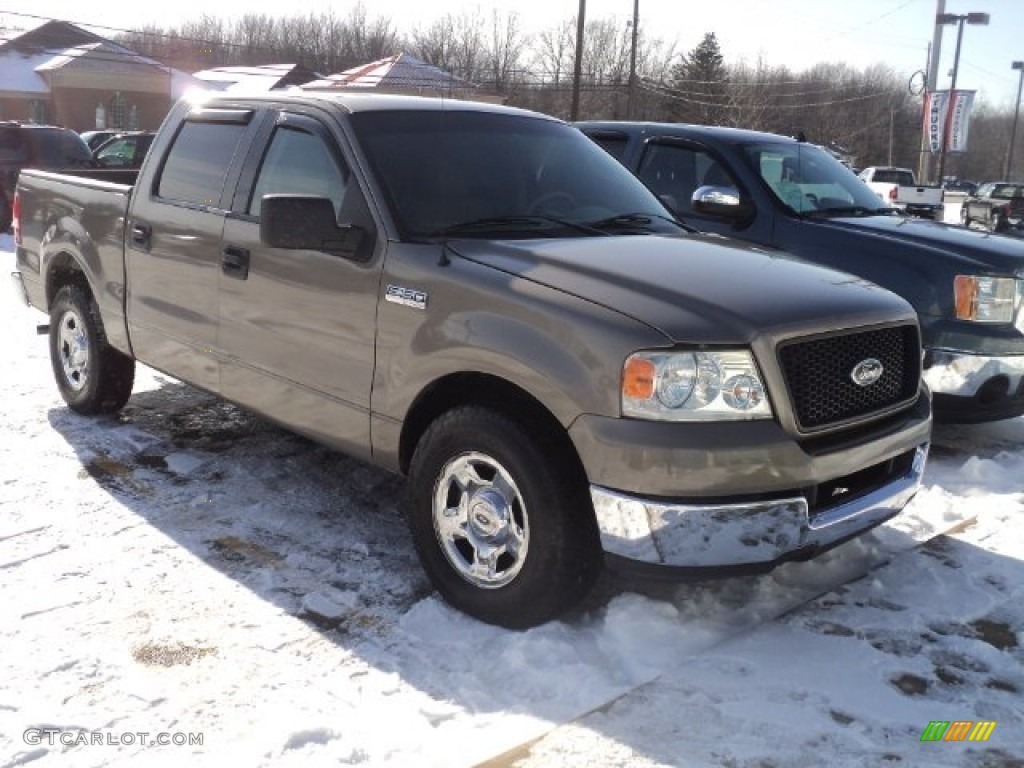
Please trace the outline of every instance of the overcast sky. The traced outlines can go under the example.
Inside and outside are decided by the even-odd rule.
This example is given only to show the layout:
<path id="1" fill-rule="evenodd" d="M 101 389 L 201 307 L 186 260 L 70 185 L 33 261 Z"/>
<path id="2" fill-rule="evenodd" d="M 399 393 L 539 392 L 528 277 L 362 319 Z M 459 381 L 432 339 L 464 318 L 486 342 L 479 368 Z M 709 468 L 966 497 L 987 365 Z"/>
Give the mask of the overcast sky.
<path id="1" fill-rule="evenodd" d="M 641 28 L 653 37 L 676 43 L 679 51 L 691 50 L 707 32 L 715 32 L 728 62 L 743 60 L 753 63 L 761 55 L 769 65 L 786 65 L 798 71 L 821 61 L 844 61 L 858 68 L 881 61 L 907 77 L 925 67 L 938 0 L 731 0 L 714 4 L 687 0 L 639 0 Z M 344 17 L 355 3 L 333 0 L 292 0 L 284 6 L 277 0 L 225 0 L 212 6 L 205 0 L 177 0 L 171 5 L 143 3 L 92 3 L 70 6 L 66 0 L 0 0 L 0 20 L 10 24 L 36 17 L 62 18 L 82 24 L 108 25 L 118 29 L 135 28 L 148 24 L 171 26 L 206 13 L 226 17 L 250 13 L 281 15 L 333 12 Z M 945 0 L 946 13 L 988 12 L 992 18 L 990 26 L 965 26 L 957 86 L 978 90 L 985 101 L 999 107 L 1012 107 L 1016 100 L 1018 73 L 1011 69 L 1011 61 L 1024 59 L 1024 0 Z M 519 12 L 527 31 L 539 31 L 574 17 L 579 7 L 577 0 L 438 0 L 432 3 L 413 3 L 408 0 L 374 0 L 364 3 L 371 16 L 389 16 L 400 31 L 409 31 L 446 14 L 479 11 L 489 16 L 492 10 Z M 633 15 L 631 0 L 586 0 L 587 19 L 615 17 L 625 26 Z M 956 39 L 956 26 L 947 26 L 942 47 L 939 87 L 948 87 Z"/>

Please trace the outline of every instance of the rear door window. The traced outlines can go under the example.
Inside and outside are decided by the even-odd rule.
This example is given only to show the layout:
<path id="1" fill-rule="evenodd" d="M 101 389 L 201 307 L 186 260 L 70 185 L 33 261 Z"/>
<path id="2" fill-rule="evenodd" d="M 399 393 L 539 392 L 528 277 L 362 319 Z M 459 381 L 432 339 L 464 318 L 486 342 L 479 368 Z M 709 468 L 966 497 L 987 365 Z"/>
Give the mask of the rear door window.
<path id="1" fill-rule="evenodd" d="M 182 126 L 169 150 L 157 187 L 157 195 L 162 198 L 207 206 L 219 205 L 230 165 L 241 140 L 248 127 L 245 123 L 229 122 L 186 121 Z"/>

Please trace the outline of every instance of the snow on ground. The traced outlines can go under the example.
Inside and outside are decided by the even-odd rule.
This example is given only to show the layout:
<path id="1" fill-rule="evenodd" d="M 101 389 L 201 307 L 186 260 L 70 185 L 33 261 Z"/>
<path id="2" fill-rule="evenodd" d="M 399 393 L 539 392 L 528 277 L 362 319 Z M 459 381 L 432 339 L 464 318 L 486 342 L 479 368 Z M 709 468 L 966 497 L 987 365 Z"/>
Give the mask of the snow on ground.
<path id="1" fill-rule="evenodd" d="M 12 291 L 0 291 L 6 353 L 0 365 L 0 766 L 361 765 L 383 766 L 560 765 L 1024 765 L 1024 652 L 1024 529 L 1020 526 L 1024 469 L 1024 419 L 937 430 L 923 490 L 897 520 L 810 563 L 790 564 L 764 576 L 682 585 L 655 585 L 607 575 L 586 605 L 563 620 L 520 634 L 482 625 L 440 603 L 424 579 L 399 513 L 400 479 L 322 448 L 143 366 L 124 413 L 99 419 L 81 418 L 65 409 L 52 382 L 44 338 L 32 332 L 45 317 L 18 305 Z M 996 720 L 997 726 L 985 744 L 922 744 L 919 737 L 930 720 Z M 11 240 L 0 237 L 0 267 L 12 268 Z M 186 744 L 151 745 L 157 738 Z"/>

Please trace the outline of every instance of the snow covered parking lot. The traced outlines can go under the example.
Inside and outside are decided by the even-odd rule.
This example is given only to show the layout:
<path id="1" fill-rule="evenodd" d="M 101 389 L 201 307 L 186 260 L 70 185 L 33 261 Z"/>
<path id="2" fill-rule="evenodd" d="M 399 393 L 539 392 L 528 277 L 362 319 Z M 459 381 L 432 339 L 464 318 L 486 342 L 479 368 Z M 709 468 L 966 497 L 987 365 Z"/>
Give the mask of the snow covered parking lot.
<path id="1" fill-rule="evenodd" d="M 924 488 L 903 516 L 813 563 L 787 565 L 766 576 L 690 585 L 649 585 L 608 576 L 585 607 L 566 619 L 521 634 L 484 626 L 448 608 L 431 593 L 398 512 L 401 480 L 324 449 L 152 370 L 140 368 L 135 394 L 119 417 L 87 420 L 66 410 L 52 382 L 45 340 L 32 332 L 43 316 L 21 307 L 8 289 L 0 299 L 0 321 L 8 328 L 0 382 L 0 560 L 2 679 L 0 686 L 0 766 L 244 765 L 551 766 L 1024 765 L 1024 420 L 937 430 Z M 933 720 L 996 722 L 987 742 L 921 743 L 921 734 Z M 10 272 L 12 243 L 1 238 L 0 263 Z"/>

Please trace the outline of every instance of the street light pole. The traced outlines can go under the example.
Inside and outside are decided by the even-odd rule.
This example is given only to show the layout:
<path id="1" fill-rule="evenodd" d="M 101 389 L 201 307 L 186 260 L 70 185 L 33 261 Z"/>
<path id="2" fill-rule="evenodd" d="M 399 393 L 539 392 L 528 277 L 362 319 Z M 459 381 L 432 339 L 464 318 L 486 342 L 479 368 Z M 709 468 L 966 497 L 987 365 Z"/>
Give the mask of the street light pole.
<path id="1" fill-rule="evenodd" d="M 947 111 L 940 153 L 938 176 L 937 182 L 941 185 L 943 181 L 947 148 L 949 143 L 949 137 L 952 120 L 951 102 L 955 94 L 964 22 L 973 25 L 988 25 L 990 18 L 988 13 L 949 14 L 943 13 L 936 16 L 936 23 L 940 25 L 957 24 L 958 32 L 951 75 L 951 85 L 947 102 Z"/>
<path id="2" fill-rule="evenodd" d="M 1015 112 L 1012 127 L 1009 148 L 1006 165 L 1006 171 L 1004 177 L 1008 181 L 1012 179 L 1011 172 L 1012 172 L 1014 147 L 1020 111 L 1022 88 L 1024 85 L 1024 61 L 1014 61 L 1012 64 L 1012 69 L 1020 71 Z"/>

